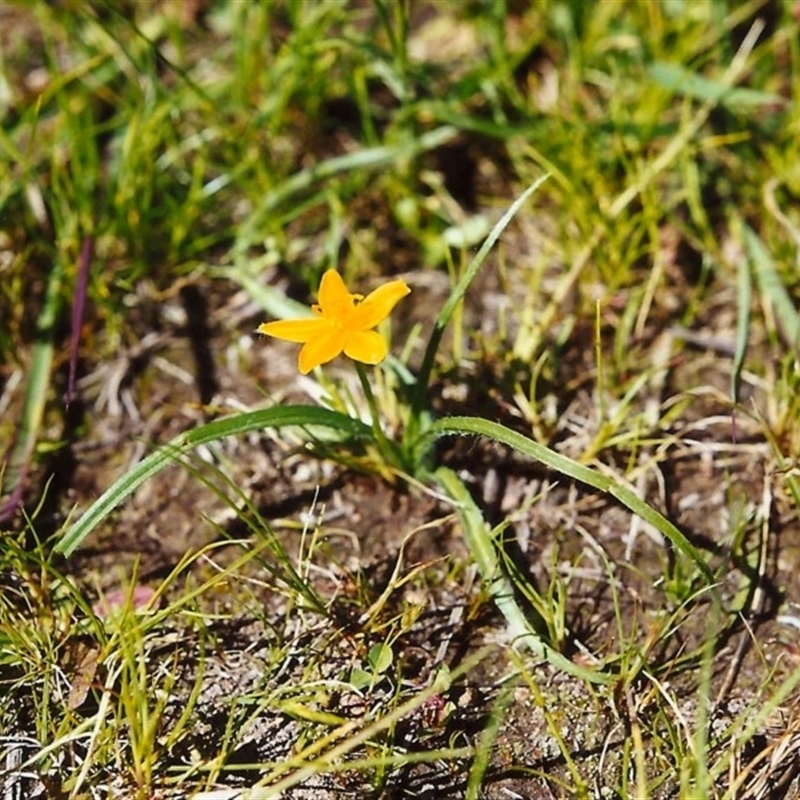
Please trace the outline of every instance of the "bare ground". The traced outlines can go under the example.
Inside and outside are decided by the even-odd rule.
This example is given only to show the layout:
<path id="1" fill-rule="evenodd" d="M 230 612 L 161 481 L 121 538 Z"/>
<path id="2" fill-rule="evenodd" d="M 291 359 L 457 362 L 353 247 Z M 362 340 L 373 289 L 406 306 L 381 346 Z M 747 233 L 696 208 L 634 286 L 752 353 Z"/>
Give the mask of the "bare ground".
<path id="1" fill-rule="evenodd" d="M 159 727 L 165 741 L 182 711 L 193 702 L 189 733 L 163 752 L 163 774 L 222 756 L 217 787 L 250 785 L 262 774 L 246 765 L 282 761 L 323 726 L 286 711 L 285 694 L 292 691 L 308 706 L 342 720 L 360 718 L 375 704 L 407 699 L 424 690 L 444 663 L 454 670 L 486 644 L 499 645 L 444 692 L 376 738 L 407 754 L 447 747 L 465 747 L 494 736 L 481 797 L 610 796 L 630 769 L 632 737 L 641 737 L 649 753 L 648 775 L 661 778 L 653 797 L 677 797 L 678 769 L 673 757 L 704 729 L 718 753 L 735 747 L 735 734 L 796 665 L 796 519 L 776 487 L 774 462 L 754 420 L 733 416 L 724 400 L 731 359 L 703 343 L 718 340 L 713 314 L 692 333 L 695 349 L 682 348 L 639 403 L 680 397 L 684 407 L 651 448 L 641 450 L 638 489 L 683 528 L 721 576 L 717 595 L 676 596 L 680 583 L 655 579 L 677 569 L 664 541 L 608 498 L 555 477 L 499 447 L 471 441 L 449 443 L 441 456 L 465 475 L 491 521 L 511 517 L 507 549 L 543 592 L 557 581 L 565 590 L 565 651 L 588 664 L 626 650 L 619 638 L 630 637 L 647 655 L 642 665 L 606 664 L 626 676 L 609 689 L 589 688 L 545 665 L 531 667 L 536 684 L 516 676 L 502 621 L 476 579 L 451 508 L 423 490 L 313 460 L 294 443 L 268 433 L 225 442 L 191 462 L 197 475 L 176 466 L 147 484 L 61 569 L 91 597 L 111 596 L 132 583 L 157 589 L 167 579 L 166 601 L 180 596 L 241 555 L 253 538 L 243 521 L 253 512 L 228 503 L 201 481 L 204 460 L 214 463 L 269 524 L 285 550 L 301 559 L 303 521 L 317 526 L 313 563 L 305 578 L 328 604 L 324 612 L 292 607 L 280 586 L 271 585 L 267 552 L 200 604 L 218 617 L 201 636 L 194 626 L 169 619 L 146 651 L 148 673 L 175 676 Z M 225 411 L 273 397 L 303 399 L 290 348 L 250 337 L 259 315 L 241 294 L 220 283 L 203 283 L 171 298 L 140 296 L 141 318 L 160 323 L 112 363 L 97 367 L 81 381 L 81 409 L 70 413 L 67 444 L 40 473 L 55 476 L 47 497 L 53 530 L 73 507 L 82 508 L 154 444 Z M 739 797 L 795 797 L 800 720 L 794 695 L 784 699 L 717 781 L 721 791 L 741 778 Z M 413 797 L 462 796 L 472 760 L 465 756 L 431 763 L 400 763 L 379 780 L 363 771 L 345 771 L 303 779 L 284 796 L 316 798 L 354 796 Z M 478 374 L 454 373 L 438 388 L 440 412 L 472 409 L 525 429 L 489 365 Z M 552 439 L 563 452 L 577 455 L 594 433 L 597 417 L 589 373 L 554 400 L 559 408 Z M 366 691 L 309 692 L 307 686 L 344 677 L 380 639 L 380 620 L 393 635 L 394 664 Z M 559 362 L 574 376 L 589 368 L 580 328 Z M 78 642 L 64 644 L 65 676 L 80 686 L 87 669 Z M 125 796 L 127 775 L 96 775 L 93 796 Z M 59 770 L 25 784 L 31 796 L 58 796 Z M 19 697 L 9 735 L 29 735 L 30 698 Z M 187 303 L 204 297 L 200 328 L 188 329 Z M 627 456 L 610 447 L 600 459 L 622 473 Z M 92 692 L 78 690 L 75 714 L 92 711 Z M 643 364 L 664 327 L 641 342 Z M 664 618 L 672 612 L 675 625 L 664 635 Z M 664 738 L 684 740 L 680 747 L 664 748 Z M 202 558 L 184 560 L 204 547 Z"/>
<path id="2" fill-rule="evenodd" d="M 757 415 L 732 414 L 729 405 L 734 297 L 725 275 L 697 287 L 697 257 L 675 232 L 666 231 L 667 273 L 643 325 L 623 341 L 630 375 L 615 376 L 619 385 L 647 375 L 630 413 L 641 415 L 649 446 L 608 445 L 598 460 L 619 475 L 633 474 L 637 491 L 674 520 L 706 555 L 719 578 L 719 589 L 698 594 L 661 538 L 606 497 L 558 478 L 501 448 L 472 440 L 443 445 L 442 458 L 462 473 L 493 523 L 509 517 L 505 550 L 540 588 L 563 589 L 564 652 L 585 663 L 603 662 L 622 677 L 609 687 L 591 688 L 511 650 L 503 621 L 479 583 L 451 508 L 424 490 L 312 459 L 297 442 L 266 432 L 223 442 L 147 483 L 59 570 L 94 603 L 132 586 L 164 592 L 161 607 L 190 595 L 262 541 L 266 522 L 281 546 L 307 567 L 302 577 L 325 601 L 323 609 L 299 607 L 272 576 L 273 559 L 267 549 L 152 631 L 141 657 L 153 687 L 170 689 L 160 710 L 158 797 L 183 797 L 167 781 L 198 766 L 215 763 L 208 798 L 258 781 L 267 762 L 278 764 L 333 726 L 420 696 L 446 664 L 454 672 L 488 644 L 490 652 L 444 690 L 340 761 L 387 751 L 408 756 L 380 776 L 365 768 L 300 778 L 286 798 L 464 796 L 474 759 L 466 754 L 415 764 L 414 754 L 485 744 L 490 752 L 481 798 L 615 797 L 633 770 L 634 743 L 642 739 L 653 798 L 678 797 L 680 764 L 704 734 L 725 769 L 717 777 L 718 790 L 742 798 L 798 798 L 800 723 L 796 691 L 780 699 L 743 748 L 736 737 L 798 664 L 798 523 Z M 50 481 L 35 527 L 43 540 L 57 532 L 70 514 L 85 507 L 157 443 L 221 414 L 266 402 L 314 402 L 294 369 L 294 348 L 251 337 L 261 315 L 244 293 L 223 281 L 200 280 L 165 289 L 143 281 L 129 299 L 128 329 L 135 335 L 111 362 L 82 364 L 78 399 L 66 413 L 59 399 L 50 404 L 47 440 L 63 442 L 30 475 L 29 508 Z M 554 355 L 538 384 L 540 423 L 549 443 L 568 455 L 581 455 L 602 426 L 594 360 L 594 319 L 578 319 L 565 345 L 546 340 Z M 443 376 L 431 399 L 438 413 L 478 413 L 530 433 L 513 393 L 529 383 L 533 364 L 497 365 L 471 340 L 476 356 Z M 486 339 L 498 336 L 498 314 L 511 314 L 524 287 L 543 217 L 522 217 L 503 242 L 513 268 L 504 275 L 490 262 L 470 294 L 466 330 Z M 368 246 L 388 272 L 407 272 L 414 300 L 397 314 L 401 340 L 415 321 L 428 326 L 448 289 L 444 275 L 413 272 L 417 254 L 367 195 L 358 225 L 372 232 Z M 489 144 L 465 138 L 431 158 L 456 200 L 472 210 L 478 197 L 507 195 L 502 168 L 479 169 Z M 67 632 L 56 655 L 63 693 L 76 721 L 92 716 L 107 675 L 97 664 L 97 641 Z M 86 757 L 76 744 L 41 774 L 0 773 L 0 796 L 63 798 L 62 786 Z M 0 725 L 7 760 L 49 744 L 36 738 L 33 685 L 0 703 Z M 395 661 L 361 692 L 330 686 L 351 674 L 391 631 Z M 129 762 L 86 776 L 90 797 L 127 797 L 135 791 Z M 628 290 L 602 302 L 604 347 L 617 346 Z M 3 574 L 5 594 L 24 607 L 42 576 Z M 103 329 L 89 312 L 82 351 L 107 351 Z M 771 403 L 757 379 L 745 380 L 743 406 L 762 410 Z M 750 359 L 778 360 L 770 341 L 751 341 Z M 65 333 L 55 395 L 63 394 L 67 374 Z M 580 304 L 577 287 L 566 299 L 557 326 Z M 543 280 L 542 295 L 549 296 L 560 279 L 559 264 Z M 701 309 L 687 330 L 679 322 L 701 293 Z M 615 653 L 644 652 L 641 664 L 614 662 Z M 187 733 L 174 742 L 169 735 L 188 708 Z M 335 131 L 324 146 L 344 148 Z M 309 530 L 316 532 L 309 564 Z"/>

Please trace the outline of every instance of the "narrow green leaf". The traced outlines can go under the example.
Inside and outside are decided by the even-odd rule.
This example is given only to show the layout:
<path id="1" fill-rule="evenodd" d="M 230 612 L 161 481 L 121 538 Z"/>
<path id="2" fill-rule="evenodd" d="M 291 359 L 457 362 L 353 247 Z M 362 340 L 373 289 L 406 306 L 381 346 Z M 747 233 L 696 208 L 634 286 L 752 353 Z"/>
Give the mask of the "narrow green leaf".
<path id="1" fill-rule="evenodd" d="M 442 126 L 424 134 L 414 141 L 379 146 L 337 156 L 300 171 L 266 194 L 246 222 L 236 244 L 237 252 L 245 252 L 259 237 L 258 232 L 264 220 L 281 204 L 294 196 L 335 175 L 354 170 L 377 169 L 437 148 L 451 140 L 457 135 L 457 130 L 450 126 Z"/>
<path id="2" fill-rule="evenodd" d="M 789 346 L 796 350 L 800 349 L 800 316 L 784 285 L 775 262 L 759 237 L 749 226 L 742 224 L 742 232 L 745 246 L 760 293 L 771 303 L 781 333 Z"/>
<path id="3" fill-rule="evenodd" d="M 258 264 L 253 264 L 252 259 L 238 254 L 232 266 L 227 266 L 219 270 L 219 274 L 226 279 L 233 278 L 262 309 L 270 319 L 295 319 L 313 316 L 309 304 L 302 304 L 288 297 L 283 289 L 264 283 L 263 278 L 264 270 L 259 268 Z"/>
<path id="4" fill-rule="evenodd" d="M 479 435 L 507 445 L 543 464 L 556 472 L 593 487 L 614 497 L 635 514 L 652 525 L 671 541 L 674 547 L 694 562 L 709 581 L 715 580 L 712 573 L 698 551 L 675 525 L 624 485 L 538 443 L 500 424 L 475 417 L 450 417 L 437 420 L 431 424 L 425 436 L 437 437 L 458 434 L 470 434 Z"/>
<path id="5" fill-rule="evenodd" d="M 425 404 L 429 382 L 436 354 L 446 327 L 458 304 L 463 298 L 489 253 L 504 231 L 521 207 L 550 175 L 546 173 L 526 189 L 511 205 L 492 229 L 485 241 L 462 275 L 436 319 L 423 359 L 419 374 L 412 410 L 411 419 L 418 420 Z M 417 432 L 412 430 L 412 436 Z"/>
<path id="6" fill-rule="evenodd" d="M 42 421 L 47 397 L 54 354 L 54 327 L 61 308 L 61 289 L 64 271 L 62 267 L 55 265 L 49 276 L 44 305 L 37 321 L 37 339 L 34 345 L 28 373 L 24 401 L 13 447 L 4 466 L 4 481 L 11 491 L 0 509 L 0 515 L 9 518 L 13 515 L 22 499 L 26 474 L 32 460 Z"/>
<path id="7" fill-rule="evenodd" d="M 441 467 L 432 475 L 440 489 L 454 501 L 461 522 L 466 543 L 489 590 L 495 603 L 508 624 L 515 646 L 527 647 L 541 659 L 548 662 L 565 673 L 594 684 L 606 684 L 614 680 L 614 675 L 579 665 L 552 647 L 534 627 L 517 601 L 513 585 L 500 567 L 497 552 L 492 541 L 488 526 L 479 508 L 461 479 L 449 468 Z"/>
<path id="8" fill-rule="evenodd" d="M 737 271 L 737 326 L 735 346 L 731 378 L 731 395 L 733 404 L 738 404 L 740 391 L 741 375 L 748 343 L 750 323 L 750 313 L 752 289 L 750 267 L 746 259 L 740 259 Z"/>
<path id="9" fill-rule="evenodd" d="M 68 556 L 79 546 L 91 531 L 144 482 L 198 446 L 231 436 L 272 427 L 300 426 L 304 428 L 319 427 L 338 430 L 355 437 L 370 436 L 370 428 L 359 421 L 337 412 L 312 406 L 280 406 L 226 417 L 195 428 L 176 437 L 170 442 L 158 449 L 122 476 L 89 507 L 75 524 L 71 526 L 56 546 L 55 550 Z"/>
<path id="10" fill-rule="evenodd" d="M 648 71 L 653 81 L 670 91 L 705 102 L 713 102 L 728 107 L 756 108 L 765 105 L 783 104 L 785 100 L 778 95 L 747 88 L 732 87 L 725 81 L 706 78 L 681 65 L 657 62 L 649 67 Z"/>

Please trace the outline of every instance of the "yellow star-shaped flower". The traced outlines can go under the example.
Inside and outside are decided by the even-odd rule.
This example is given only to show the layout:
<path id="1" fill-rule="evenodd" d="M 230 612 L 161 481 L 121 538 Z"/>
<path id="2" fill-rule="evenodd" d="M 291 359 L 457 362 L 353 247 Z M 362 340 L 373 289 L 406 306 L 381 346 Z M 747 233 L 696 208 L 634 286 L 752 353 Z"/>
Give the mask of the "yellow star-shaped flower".
<path id="1" fill-rule="evenodd" d="M 305 375 L 315 367 L 327 363 L 343 352 L 352 359 L 369 364 L 378 364 L 386 357 L 388 347 L 382 336 L 372 329 L 389 316 L 397 302 L 412 291 L 402 279 L 394 280 L 379 287 L 367 296 L 349 293 L 337 270 L 330 269 L 323 275 L 318 295 L 318 303 L 312 306 L 314 318 L 279 321 L 260 324 L 258 332 L 280 339 L 303 344 L 298 357 L 298 369 Z"/>

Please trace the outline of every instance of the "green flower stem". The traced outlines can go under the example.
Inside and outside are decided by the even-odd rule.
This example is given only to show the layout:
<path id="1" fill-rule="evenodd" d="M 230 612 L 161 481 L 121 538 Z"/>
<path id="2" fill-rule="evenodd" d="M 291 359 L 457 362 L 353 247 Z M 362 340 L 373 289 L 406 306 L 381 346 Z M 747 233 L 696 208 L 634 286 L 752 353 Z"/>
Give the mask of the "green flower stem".
<path id="1" fill-rule="evenodd" d="M 354 361 L 359 379 L 366 399 L 370 414 L 372 431 L 379 450 L 387 465 L 398 466 L 398 450 L 387 438 L 381 426 L 378 406 L 365 368 L 362 363 Z"/>

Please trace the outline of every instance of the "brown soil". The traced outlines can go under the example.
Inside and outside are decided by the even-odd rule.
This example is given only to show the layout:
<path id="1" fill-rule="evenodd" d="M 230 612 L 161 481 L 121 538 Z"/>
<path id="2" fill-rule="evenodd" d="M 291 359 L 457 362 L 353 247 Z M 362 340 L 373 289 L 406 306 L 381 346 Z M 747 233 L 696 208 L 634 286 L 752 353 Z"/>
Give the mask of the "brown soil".
<path id="1" fill-rule="evenodd" d="M 510 552 L 544 592 L 557 576 L 566 588 L 564 649 L 576 659 L 606 658 L 624 649 L 619 638 L 628 636 L 646 650 L 646 663 L 609 689 L 592 689 L 524 656 L 536 684 L 514 676 L 503 622 L 477 580 L 451 507 L 422 490 L 313 459 L 294 443 L 269 432 L 226 441 L 143 485 L 62 568 L 91 597 L 111 596 L 130 585 L 157 588 L 166 580 L 170 602 L 234 560 L 252 540 L 245 500 L 271 525 L 283 549 L 300 558 L 302 522 L 317 524 L 319 536 L 308 581 L 327 603 L 326 613 L 292 611 L 279 587 L 270 587 L 267 561 L 254 560 L 221 592 L 208 592 L 200 606 L 221 616 L 210 628 L 213 643 L 172 619 L 147 656 L 150 671 L 171 669 L 176 679 L 160 725 L 166 735 L 196 691 L 191 730 L 164 758 L 163 769 L 218 756 L 226 728 L 240 726 L 216 785 L 236 787 L 254 782 L 254 774 L 235 765 L 283 761 L 308 733 L 308 724 L 266 704 L 255 712 L 242 699 L 293 687 L 299 694 L 310 680 L 341 679 L 381 637 L 363 621 L 397 573 L 413 577 L 386 597 L 377 617 L 388 621 L 413 608 L 416 614 L 396 636 L 394 666 L 364 695 L 343 690 L 325 696 L 325 712 L 355 719 L 370 705 L 424 690 L 443 663 L 454 669 L 487 643 L 496 645 L 489 656 L 393 730 L 395 751 L 413 752 L 477 744 L 489 729 L 494 737 L 482 798 L 600 796 L 623 784 L 632 736 L 642 736 L 650 753 L 649 773 L 663 778 L 655 797 L 677 797 L 678 767 L 658 742 L 703 727 L 726 748 L 734 731 L 798 662 L 792 631 L 775 618 L 800 599 L 793 575 L 798 557 L 788 533 L 795 522 L 774 490 L 770 453 L 747 418 L 737 419 L 738 441 L 732 442 L 730 413 L 716 397 L 701 392 L 690 400 L 675 425 L 675 443 L 658 455 L 659 469 L 644 471 L 639 489 L 680 524 L 720 575 L 719 592 L 678 598 L 660 577 L 674 569 L 666 543 L 607 497 L 565 482 L 497 446 L 472 441 L 450 442 L 442 456 L 464 474 L 491 521 L 513 520 L 506 537 Z M 162 315 L 157 339 L 143 331 L 140 345 L 81 379 L 81 432 L 40 474 L 55 476 L 49 495 L 54 527 L 72 507 L 83 508 L 156 443 L 240 405 L 305 395 L 290 346 L 254 339 L 257 312 L 224 284 L 200 284 L 192 289 L 208 299 L 207 340 L 189 341 L 180 300 L 142 297 L 145 318 Z M 374 780 L 354 771 L 308 778 L 285 796 L 314 798 L 354 796 L 423 797 L 464 795 L 471 762 L 467 757 L 391 768 L 377 796 Z M 791 760 L 783 752 L 797 747 L 798 715 L 788 697 L 739 757 L 738 775 L 751 764 L 747 797 L 798 797 Z M 566 398 L 553 440 L 564 453 L 579 453 L 597 420 L 590 393 L 579 388 Z M 484 387 L 490 378 L 452 373 L 436 402 L 444 411 L 496 404 Z M 668 373 L 672 394 L 694 386 L 696 370 L 703 368 L 703 386 L 727 381 L 728 362 L 701 352 L 702 367 L 682 357 Z M 710 625 L 719 627 L 710 678 L 710 706 L 700 709 L 699 654 L 708 642 Z M 199 478 L 220 482 L 209 461 L 242 493 L 232 504 Z M 680 623 L 646 647 L 647 636 L 670 611 Z M 267 668 L 285 639 L 293 644 L 277 679 Z M 325 648 L 322 664 L 311 673 L 303 648 Z M 493 416 L 522 428 L 518 417 L 495 406 Z M 756 560 L 763 544 L 767 556 L 760 580 Z M 46 784 L 33 782 L 28 796 L 42 796 Z M 765 512 L 768 523 L 752 526 L 757 508 Z M 743 606 L 754 610 L 743 620 L 731 611 Z M 346 376 L 350 366 L 343 361 L 331 369 Z M 187 565 L 185 556 L 215 544 Z M 489 723 L 498 707 L 504 709 L 496 728 Z M 212 374 L 198 374 L 199 364 L 214 365 Z M 212 398 L 200 398 L 207 385 L 215 387 Z M 613 448 L 601 458 L 613 467 Z M 745 532 L 732 547 L 735 527 Z M 242 590 L 248 579 L 261 588 Z"/>
<path id="2" fill-rule="evenodd" d="M 146 483 L 58 568 L 92 604 L 121 598 L 132 587 L 163 591 L 162 608 L 186 597 L 269 537 L 308 570 L 303 579 L 324 602 L 322 608 L 300 608 L 274 578 L 269 547 L 157 627 L 141 656 L 150 682 L 171 688 L 157 729 L 162 746 L 154 797 L 178 797 L 166 779 L 219 759 L 206 800 L 257 782 L 266 771 L 249 765 L 281 762 L 332 728 L 308 713 L 355 721 L 421 695 L 445 666 L 455 672 L 488 645 L 488 653 L 450 686 L 346 758 L 406 754 L 381 777 L 369 769 L 329 772 L 304 779 L 283 795 L 299 799 L 465 797 L 475 759 L 465 754 L 418 763 L 412 756 L 449 748 L 490 749 L 480 798 L 616 797 L 629 782 L 640 740 L 655 800 L 680 796 L 680 762 L 706 736 L 713 759 L 731 756 L 716 782 L 720 796 L 739 780 L 736 798 L 800 798 L 800 716 L 796 692 L 783 697 L 742 748 L 736 737 L 798 665 L 798 522 L 759 420 L 729 410 L 734 297 L 723 275 L 706 292 L 712 299 L 688 332 L 678 327 L 690 280 L 677 255 L 671 265 L 669 297 L 655 297 L 646 327 L 627 345 L 632 374 L 615 376 L 620 386 L 652 372 L 628 413 L 651 421 L 638 448 L 608 445 L 596 459 L 616 476 L 634 475 L 636 490 L 677 523 L 708 560 L 719 582 L 713 591 L 694 581 L 660 536 L 604 495 L 570 483 L 500 447 L 469 439 L 446 442 L 440 456 L 464 477 L 492 524 L 509 518 L 503 548 L 541 591 L 564 588 L 562 649 L 571 659 L 621 675 L 608 687 L 591 687 L 512 649 L 504 623 L 474 570 L 452 507 L 425 489 L 312 458 L 297 439 L 267 431 L 220 442 Z M 71 411 L 52 400 L 47 438 L 64 444 L 40 462 L 28 481 L 30 509 L 48 486 L 35 526 L 40 539 L 58 535 L 70 515 L 80 512 L 153 447 L 198 424 L 234 411 L 272 402 L 316 402 L 295 369 L 296 347 L 253 337 L 261 312 L 242 290 L 221 280 L 202 278 L 163 292 L 144 282 L 130 298 L 127 330 L 138 338 L 108 363 L 85 363 Z M 529 277 L 490 259 L 469 296 L 464 327 L 469 360 L 445 372 L 430 398 L 437 413 L 477 413 L 529 434 L 530 425 L 512 399 L 517 386 L 529 386 L 532 365 L 498 365 L 481 344 L 497 340 L 499 309 L 507 313 L 510 336 L 520 323 L 510 302 Z M 554 353 L 539 381 L 540 426 L 550 444 L 567 455 L 580 456 L 602 426 L 594 367 L 594 318 L 577 322 L 565 345 L 547 340 Z M 415 293 L 395 316 L 398 341 L 419 322 L 426 332 L 450 285 L 443 273 L 413 273 L 416 251 L 403 235 L 381 231 L 387 273 L 404 273 Z M 485 196 L 508 196 L 500 165 L 483 171 L 476 155 L 486 144 L 466 137 L 433 156 L 429 166 L 452 177 L 472 176 L 456 197 L 469 208 L 493 180 Z M 96 712 L 98 642 L 76 634 L 67 638 L 58 657 L 76 720 Z M 78 745 L 45 775 L 0 773 L 0 796 L 63 798 L 61 782 L 77 770 L 84 754 Z M 0 738 L 9 754 L 40 746 L 32 720 L 33 688 L 0 704 Z M 360 693 L 340 684 L 390 632 L 395 661 Z M 508 263 L 533 263 L 540 221 L 522 217 L 503 239 Z M 89 778 L 92 797 L 127 797 L 133 792 L 128 763 Z M 612 348 L 628 298 L 624 290 L 603 305 L 604 347 Z M 746 384 L 744 402 L 761 409 L 768 401 L 756 383 Z M 9 597 L 24 597 L 31 587 L 14 575 L 4 575 Z M 349 364 L 341 360 L 325 370 L 357 387 Z M 174 743 L 168 735 L 189 707 L 188 732 Z M 750 358 L 774 359 L 768 341 L 754 341 Z M 543 297 L 551 293 L 562 268 L 557 264 L 542 282 Z M 86 332 L 101 353 L 109 347 L 90 319 Z M 363 210 L 365 226 L 389 216 L 371 205 Z M 614 662 L 615 654 L 643 652 L 640 664 Z M 585 300 L 573 293 L 564 302 L 563 317 Z M 67 368 L 65 356 L 56 377 L 62 391 Z M 306 711 L 287 712 L 288 695 Z M 283 285 L 276 272 L 262 280 Z"/>

